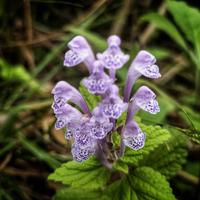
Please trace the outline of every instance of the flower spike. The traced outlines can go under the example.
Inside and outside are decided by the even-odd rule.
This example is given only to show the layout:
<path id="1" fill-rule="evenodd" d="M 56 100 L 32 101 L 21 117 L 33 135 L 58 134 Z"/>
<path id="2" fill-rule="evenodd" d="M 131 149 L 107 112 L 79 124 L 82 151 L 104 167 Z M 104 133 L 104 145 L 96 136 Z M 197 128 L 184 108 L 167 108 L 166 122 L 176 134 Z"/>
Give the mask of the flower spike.
<path id="1" fill-rule="evenodd" d="M 90 46 L 85 38 L 81 36 L 75 36 L 68 44 L 68 46 L 70 50 L 65 53 L 64 66 L 68 67 L 72 67 L 77 65 L 81 63 L 82 61 L 86 65 L 90 73 L 92 72 L 92 65 L 95 59 L 93 52 Z"/>
<path id="2" fill-rule="evenodd" d="M 145 86 L 140 87 L 129 101 L 131 90 L 134 83 L 141 75 L 153 79 L 159 78 L 161 76 L 154 56 L 148 52 L 143 50 L 139 52 L 133 61 L 128 71 L 124 92 L 124 100 L 121 99 L 118 86 L 115 83 L 115 78 L 116 70 L 122 67 L 129 59 L 129 55 L 124 54 L 120 47 L 121 43 L 121 39 L 117 35 L 112 35 L 107 39 L 108 47 L 103 53 L 97 53 L 97 61 L 90 46 L 85 38 L 81 36 L 74 37 L 68 44 L 69 49 L 65 54 L 64 66 L 71 67 L 83 63 L 86 65 L 89 71 L 89 76 L 83 79 L 81 83 L 86 87 L 91 94 L 100 96 L 99 101 L 97 106 L 92 108 L 92 113 L 88 107 L 87 102 L 93 105 L 93 98 L 88 97 L 86 102 L 80 92 L 68 83 L 64 81 L 58 82 L 52 91 L 54 97 L 54 101 L 52 107 L 57 120 L 55 124 L 56 129 L 66 128 L 65 133 L 65 140 L 73 139 L 71 151 L 74 161 L 81 162 L 87 160 L 90 156 L 95 155 L 100 162 L 111 171 L 115 161 L 124 154 L 126 146 L 134 150 L 138 150 L 144 147 L 146 138 L 145 134 L 133 119 L 133 115 L 141 109 L 152 114 L 157 114 L 160 110 L 155 93 Z M 118 132 L 121 139 L 120 148 L 112 148 L 114 144 L 112 140 L 112 136 L 113 132 Z M 117 120 L 123 112 L 127 112 L 125 124 L 121 123 L 121 119 Z M 78 111 L 77 105 L 81 109 Z"/>
<path id="3" fill-rule="evenodd" d="M 143 50 L 141 50 L 137 55 L 136 57 L 132 63 L 128 71 L 127 76 L 124 92 L 124 101 L 128 103 L 132 87 L 135 81 L 142 75 L 149 78 L 154 79 L 161 77 L 161 74 L 159 73 L 159 69 L 157 65 L 155 65 L 156 60 L 154 56 L 148 52 Z"/>

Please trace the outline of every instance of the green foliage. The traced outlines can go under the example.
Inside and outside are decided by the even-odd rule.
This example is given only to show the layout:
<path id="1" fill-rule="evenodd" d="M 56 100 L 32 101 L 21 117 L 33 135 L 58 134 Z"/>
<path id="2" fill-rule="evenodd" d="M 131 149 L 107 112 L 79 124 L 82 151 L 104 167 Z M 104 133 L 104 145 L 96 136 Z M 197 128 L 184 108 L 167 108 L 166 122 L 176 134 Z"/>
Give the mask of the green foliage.
<path id="1" fill-rule="evenodd" d="M 25 69 L 22 65 L 19 65 L 13 66 L 9 64 L 5 61 L 2 59 L 0 59 L 0 77 L 4 79 L 4 80 L 11 81 L 19 81 L 25 84 L 26 84 L 33 89 L 39 88 L 39 83 L 34 79 L 33 78 Z"/>
<path id="2" fill-rule="evenodd" d="M 114 163 L 113 168 L 114 169 L 125 174 L 128 174 L 129 170 L 129 169 L 127 164 L 120 160 L 118 160 L 118 161 Z"/>
<path id="3" fill-rule="evenodd" d="M 200 29 L 199 24 L 200 26 L 200 12 L 196 9 L 189 6 L 184 2 L 170 1 L 168 1 L 168 8 L 170 12 L 173 16 L 176 23 L 184 33 L 188 40 L 195 43 L 196 36 L 198 29 Z"/>
<path id="4" fill-rule="evenodd" d="M 79 90 L 87 103 L 87 104 L 89 107 L 90 111 L 92 111 L 96 106 L 100 99 L 99 96 L 92 95 L 85 87 L 81 85 L 79 88 Z"/>
<path id="5" fill-rule="evenodd" d="M 60 166 L 60 162 L 54 158 L 50 154 L 46 152 L 35 144 L 24 138 L 20 135 L 19 136 L 19 140 L 23 147 L 29 151 L 36 157 L 40 160 L 41 160 L 47 163 L 51 168 L 55 169 Z"/>
<path id="6" fill-rule="evenodd" d="M 90 158 L 90 159 L 83 162 L 84 163 L 79 163 L 74 161 L 66 162 L 68 163 L 64 164 L 59 168 L 52 174 L 49 176 L 49 180 L 59 181 L 65 184 L 73 186 L 73 187 L 90 188 L 94 189 L 103 187 L 109 178 L 109 171 L 105 168 L 94 158 Z"/>
<path id="7" fill-rule="evenodd" d="M 154 171 L 152 168 L 148 167 L 139 167 L 131 172 L 128 176 L 123 177 L 122 180 L 120 180 L 116 182 L 109 186 L 108 190 L 106 192 L 107 196 L 109 196 L 109 200 L 138 200 L 142 199 L 153 200 L 172 200 L 176 198 L 173 195 L 170 187 L 164 176 L 163 176 L 158 172 Z"/>
<path id="8" fill-rule="evenodd" d="M 171 200 L 175 199 L 175 198 L 170 187 L 168 182 L 166 181 L 165 177 L 160 174 L 160 173 L 155 171 L 151 168 L 147 167 L 141 167 L 134 170 L 133 173 L 128 176 L 129 183 L 131 188 L 135 191 L 138 199 L 159 200 Z"/>
<path id="9" fill-rule="evenodd" d="M 176 42 L 184 49 L 188 48 L 187 47 L 185 42 L 181 35 L 177 29 L 169 20 L 162 16 L 156 13 L 150 13 L 141 17 L 141 22 L 146 21 L 153 23 L 157 28 L 165 32 Z M 184 21 L 183 19 L 182 21 Z"/>
<path id="10" fill-rule="evenodd" d="M 148 154 L 157 147 L 161 144 L 165 142 L 170 138 L 170 134 L 168 130 L 164 129 L 159 126 L 149 126 L 139 123 L 139 125 L 143 132 L 146 133 L 146 142 L 144 148 L 141 149 L 137 151 L 133 151 L 132 149 L 128 148 L 126 149 L 125 154 L 121 159 L 123 162 L 136 166 L 138 166 L 140 160 L 143 159 L 144 155 L 146 155 Z"/>
<path id="11" fill-rule="evenodd" d="M 53 200 L 108 200 L 108 198 L 106 196 L 102 197 L 102 192 L 94 190 L 88 190 L 77 188 L 62 188 L 64 189 L 60 189 L 53 198 Z"/>
<path id="12" fill-rule="evenodd" d="M 170 178 L 176 174 L 181 168 L 181 165 L 185 163 L 186 161 L 187 152 L 186 147 L 186 136 L 182 133 L 178 132 L 173 129 L 171 132 L 173 133 L 172 137 L 165 143 L 164 143 L 157 148 L 155 149 L 140 162 L 140 165 L 150 166 L 150 167 L 164 175 L 168 178 Z"/>

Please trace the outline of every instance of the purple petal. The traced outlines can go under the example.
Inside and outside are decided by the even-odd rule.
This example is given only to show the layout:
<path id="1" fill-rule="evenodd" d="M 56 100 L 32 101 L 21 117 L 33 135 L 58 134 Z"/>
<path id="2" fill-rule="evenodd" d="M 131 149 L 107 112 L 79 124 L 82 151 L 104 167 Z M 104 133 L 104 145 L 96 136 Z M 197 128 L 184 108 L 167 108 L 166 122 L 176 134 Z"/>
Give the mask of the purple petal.
<path id="1" fill-rule="evenodd" d="M 132 122 L 133 116 L 140 110 L 138 109 L 143 109 L 143 110 L 152 114 L 155 114 L 159 112 L 160 110 L 158 103 L 156 100 L 156 96 L 154 92 L 147 87 L 145 86 L 143 86 L 139 88 L 135 94 L 131 99 L 128 108 L 127 117 L 126 121 L 128 124 L 131 120 Z"/>
<path id="2" fill-rule="evenodd" d="M 71 67 L 72 67 L 81 63 L 82 61 L 86 65 L 90 73 L 92 72 L 92 65 L 95 60 L 95 58 L 92 50 L 90 46 L 85 38 L 81 36 L 75 36 L 68 44 L 68 46 L 70 50 L 66 52 L 65 56 L 64 65 L 64 66 Z"/>
<path id="3" fill-rule="evenodd" d="M 87 58 L 88 54 L 87 52 L 83 51 L 84 52 L 79 52 L 79 53 L 73 50 L 70 50 L 65 53 L 64 66 L 68 67 L 72 67 L 77 65 L 84 61 Z"/>
<path id="4" fill-rule="evenodd" d="M 154 56 L 148 52 L 144 50 L 141 50 L 133 61 L 128 71 L 126 81 L 124 92 L 124 101 L 128 103 L 132 87 L 135 81 L 142 75 L 149 78 L 155 79 L 161 77 L 161 74 L 159 73 L 159 69 L 157 65 L 155 65 L 156 60 Z"/>
<path id="5" fill-rule="evenodd" d="M 54 93 L 54 103 L 52 107 L 53 107 L 54 111 L 60 106 L 62 105 L 63 107 L 63 103 L 68 101 L 69 100 L 78 106 L 83 110 L 83 112 L 90 114 L 90 112 L 86 102 L 85 101 L 79 91 L 68 83 L 64 81 L 59 81 L 53 89 L 52 92 L 53 95 Z"/>
<path id="6" fill-rule="evenodd" d="M 160 110 L 157 100 L 156 102 L 156 96 L 154 92 L 147 87 L 145 86 L 141 86 L 143 87 L 140 87 L 136 93 L 133 98 L 137 106 L 145 111 L 146 111 L 152 114 L 155 114 L 161 111 Z"/>
<path id="7" fill-rule="evenodd" d="M 113 127 L 113 123 L 109 122 L 109 119 L 102 116 L 100 119 L 100 117 L 96 117 L 94 116 L 90 119 L 90 123 L 89 121 L 88 125 L 90 129 L 90 134 L 92 138 L 97 139 L 102 139 L 111 131 Z"/>
<path id="8" fill-rule="evenodd" d="M 108 49 L 106 50 L 102 53 L 97 54 L 97 58 L 102 61 L 102 62 L 104 66 L 105 67 L 109 69 L 118 69 L 122 67 L 128 60 L 129 59 L 129 55 L 125 55 L 121 50 L 119 46 L 120 46 L 121 42 L 119 37 L 114 35 L 108 38 Z"/>
<path id="9" fill-rule="evenodd" d="M 133 149 L 134 150 L 138 150 L 144 147 L 146 137 L 145 134 L 144 134 L 136 123 L 136 122 L 133 121 L 128 124 L 127 124 L 123 130 L 123 141 L 125 145 Z"/>
<path id="10" fill-rule="evenodd" d="M 75 161 L 80 162 L 87 160 L 90 156 L 94 154 L 95 150 L 93 148 L 89 147 L 83 148 L 79 148 L 81 147 L 75 144 L 72 146 L 72 150 L 71 150 L 73 158 Z"/>
<path id="11" fill-rule="evenodd" d="M 65 127 L 65 126 L 67 122 L 65 118 L 63 117 L 61 118 L 57 118 L 57 120 L 55 124 L 55 129 L 57 129 L 57 130 Z"/>
<path id="12" fill-rule="evenodd" d="M 83 85 L 88 89 L 90 93 L 98 95 L 100 94 L 104 94 L 111 85 L 113 82 L 113 80 L 107 75 L 106 74 L 103 70 L 103 66 L 101 62 L 99 61 L 95 61 L 93 65 L 93 71 L 91 75 L 89 77 L 82 80 Z"/>

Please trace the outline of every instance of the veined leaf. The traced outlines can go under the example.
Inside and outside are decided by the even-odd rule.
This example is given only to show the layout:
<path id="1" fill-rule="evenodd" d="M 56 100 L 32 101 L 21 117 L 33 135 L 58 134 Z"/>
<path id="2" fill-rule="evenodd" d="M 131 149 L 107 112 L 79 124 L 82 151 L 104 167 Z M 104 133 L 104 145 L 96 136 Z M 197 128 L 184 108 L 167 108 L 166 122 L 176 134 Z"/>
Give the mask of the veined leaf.
<path id="1" fill-rule="evenodd" d="M 141 149 L 137 151 L 135 151 L 127 147 L 125 153 L 125 155 L 119 160 L 121 160 L 126 163 L 136 166 L 137 166 L 140 160 L 143 159 L 144 155 L 146 155 L 150 153 L 150 152 L 161 144 L 167 141 L 171 136 L 168 130 L 164 129 L 159 126 L 148 126 L 141 123 L 138 123 L 143 132 L 146 133 L 146 142 L 144 148 Z"/>
<path id="2" fill-rule="evenodd" d="M 98 96 L 94 95 L 91 94 L 85 87 L 81 85 L 79 88 L 79 90 L 87 103 L 87 104 L 89 107 L 90 111 L 92 111 L 97 105 L 97 104 L 99 101 L 100 100 Z"/>
<path id="3" fill-rule="evenodd" d="M 167 34 L 184 49 L 188 48 L 184 40 L 179 32 L 176 28 L 169 20 L 162 16 L 156 13 L 150 13 L 141 17 L 140 21 L 147 21 L 152 23 L 158 28 L 163 31 Z M 182 21 L 184 21 L 183 19 Z"/>
<path id="4" fill-rule="evenodd" d="M 87 190 L 78 188 L 65 188 L 58 190 L 56 194 L 53 198 L 53 200 L 110 200 L 107 197 L 102 195 L 102 191 L 91 190 Z"/>
<path id="5" fill-rule="evenodd" d="M 169 185 L 164 176 L 163 176 L 158 172 L 154 171 L 152 168 L 146 167 L 141 167 L 136 169 L 131 173 L 131 174 L 122 178 L 122 180 L 117 181 L 108 187 L 107 191 L 105 191 L 105 193 L 109 198 L 109 200 L 175 200 L 175 198 Z"/>
<path id="6" fill-rule="evenodd" d="M 129 186 L 130 184 L 131 189 L 135 191 L 136 194 L 138 199 L 153 200 L 175 200 L 175 198 L 173 194 L 169 184 L 163 175 L 162 175 L 158 172 L 154 171 L 152 168 L 148 167 L 140 167 L 133 171 L 133 173 L 128 176 Z"/>
<path id="7" fill-rule="evenodd" d="M 101 163 L 94 158 L 90 158 L 90 159 L 83 162 L 84 163 L 79 163 L 75 161 L 71 161 L 64 164 L 48 177 L 49 179 L 50 180 L 59 181 L 63 183 L 64 184 L 70 185 L 74 187 L 79 187 L 84 188 L 95 189 L 103 187 L 106 183 L 109 178 L 110 172 L 100 164 Z"/>
<path id="8" fill-rule="evenodd" d="M 129 170 L 128 165 L 120 160 L 119 161 L 114 163 L 113 168 L 118 171 L 119 171 L 125 174 L 128 174 Z"/>
<path id="9" fill-rule="evenodd" d="M 173 133 L 173 134 L 171 138 L 165 143 L 161 145 L 150 153 L 145 159 L 140 162 L 140 165 L 150 166 L 152 168 L 158 171 L 162 174 L 169 178 L 173 176 L 181 169 L 181 165 L 185 163 L 187 154 L 186 147 L 186 136 L 182 133 L 177 132 L 174 129 L 170 131 Z"/>

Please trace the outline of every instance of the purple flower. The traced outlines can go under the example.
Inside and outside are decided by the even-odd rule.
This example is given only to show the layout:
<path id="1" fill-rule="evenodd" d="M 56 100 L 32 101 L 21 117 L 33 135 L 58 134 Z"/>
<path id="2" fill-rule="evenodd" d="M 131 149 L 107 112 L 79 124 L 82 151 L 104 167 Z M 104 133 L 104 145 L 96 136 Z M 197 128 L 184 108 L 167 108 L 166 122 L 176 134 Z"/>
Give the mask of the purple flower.
<path id="1" fill-rule="evenodd" d="M 78 162 L 81 162 L 88 159 L 89 157 L 95 153 L 94 149 L 93 147 L 89 147 L 89 146 L 85 148 L 82 148 L 78 145 L 74 144 L 72 147 L 72 148 L 71 152 L 74 160 Z"/>
<path id="2" fill-rule="evenodd" d="M 55 115 L 55 118 L 56 116 L 57 120 L 55 124 L 55 128 L 58 129 L 64 128 L 67 124 L 73 121 L 77 121 L 77 117 L 78 118 L 82 117 L 82 115 L 77 109 L 73 107 L 68 104 L 65 104 L 65 105 L 61 107 L 63 108 L 57 109 L 56 109 L 55 113 L 54 111 Z"/>
<path id="3" fill-rule="evenodd" d="M 115 35 L 113 35 L 108 38 L 108 48 L 102 53 L 98 53 L 97 56 L 98 59 L 101 60 L 105 68 L 110 69 L 118 69 L 122 67 L 128 60 L 129 59 L 129 55 L 125 55 L 121 50 L 120 47 L 121 41 L 119 37 Z"/>
<path id="4" fill-rule="evenodd" d="M 92 66 L 95 59 L 93 52 L 90 46 L 85 38 L 81 36 L 75 36 L 68 44 L 68 46 L 70 50 L 65 53 L 64 66 L 71 67 L 75 66 L 81 63 L 82 61 L 86 65 L 90 73 L 92 72 Z"/>
<path id="5" fill-rule="evenodd" d="M 110 160 L 114 160 L 118 157 L 123 156 L 126 146 L 134 150 L 138 150 L 144 147 L 146 137 L 138 125 L 133 119 L 134 115 L 141 109 L 152 114 L 156 114 L 160 111 L 155 93 L 145 86 L 140 87 L 129 101 L 131 90 L 134 83 L 141 75 L 154 79 L 160 77 L 159 68 L 155 64 L 156 60 L 154 56 L 143 50 L 139 52 L 129 68 L 124 91 L 124 102 L 119 94 L 119 89 L 115 83 L 115 76 L 116 70 L 122 67 L 129 60 L 129 55 L 124 54 L 120 49 L 121 41 L 118 36 L 113 35 L 108 38 L 108 48 L 102 53 L 97 53 L 98 60 L 96 60 L 91 48 L 86 39 L 80 35 L 75 37 L 67 44 L 70 50 L 66 52 L 65 56 L 64 65 L 68 67 L 72 67 L 83 62 L 89 70 L 89 77 L 83 78 L 82 83 L 88 90 L 91 94 L 100 95 L 101 99 L 91 113 L 87 104 L 80 92 L 68 83 L 64 81 L 58 82 L 51 92 L 54 96 L 54 101 L 52 107 L 57 120 L 55 124 L 55 129 L 66 128 L 65 135 L 65 139 L 72 139 L 73 143 L 71 151 L 74 161 L 81 162 L 87 159 L 92 155 L 96 155 L 103 165 L 109 169 L 113 169 Z M 121 136 L 120 152 L 113 152 L 111 139 L 113 131 L 118 131 Z M 123 112 L 127 112 L 125 125 L 116 126 L 117 119 L 121 116 Z M 107 74 L 108 69 L 109 75 Z"/>
<path id="6" fill-rule="evenodd" d="M 98 59 L 101 60 L 105 68 L 109 69 L 110 75 L 110 76 L 114 81 L 115 79 L 115 74 L 116 70 L 122 67 L 129 59 L 129 55 L 125 55 L 121 50 L 120 48 L 121 40 L 118 36 L 114 35 L 113 35 L 109 37 L 107 41 L 108 43 L 108 48 L 102 53 L 98 53 L 97 56 Z"/>
<path id="7" fill-rule="evenodd" d="M 69 84 L 67 82 L 63 81 L 59 81 L 54 88 L 53 87 L 52 93 L 54 96 L 54 102 L 52 108 L 53 106 L 54 111 L 54 113 L 56 109 L 60 109 L 66 102 L 70 100 L 72 102 L 77 105 L 81 108 L 83 112 L 90 114 L 90 112 L 87 104 L 83 98 L 79 91 Z"/>
<path id="8" fill-rule="evenodd" d="M 100 103 L 100 108 L 102 112 L 106 117 L 116 119 L 120 117 L 123 112 L 127 109 L 127 103 L 124 103 L 121 98 L 120 98 L 118 93 L 119 91 L 118 87 L 116 85 L 112 85 L 109 90 L 104 99 L 103 98 L 101 105 Z"/>
<path id="9" fill-rule="evenodd" d="M 134 150 L 138 150 L 144 147 L 146 137 L 145 135 L 141 130 L 135 121 L 132 120 L 132 121 L 127 124 L 122 131 L 122 135 L 124 144 L 129 147 L 133 149 Z"/>
<path id="10" fill-rule="evenodd" d="M 152 114 L 156 114 L 161 111 L 160 110 L 158 103 L 156 99 L 156 96 L 154 92 L 147 87 L 145 86 L 143 86 L 139 88 L 135 94 L 131 99 L 128 107 L 127 118 L 127 123 L 133 119 L 133 117 L 138 110 L 141 109 Z"/>
<path id="11" fill-rule="evenodd" d="M 88 89 L 90 93 L 98 95 L 103 94 L 104 94 L 113 82 L 113 81 L 104 71 L 102 63 L 99 61 L 95 61 L 93 64 L 93 70 L 90 76 L 82 80 L 82 84 Z"/>
<path id="12" fill-rule="evenodd" d="M 88 125 L 90 129 L 90 134 L 92 138 L 97 139 L 102 139 L 111 131 L 113 127 L 113 123 L 110 122 L 108 117 L 103 116 L 103 115 L 99 108 L 97 107 L 93 112 L 93 118 L 92 116 L 88 124 Z"/>
<path id="13" fill-rule="evenodd" d="M 124 92 L 124 101 L 127 102 L 128 102 L 130 95 L 132 87 L 135 81 L 142 75 L 149 78 L 155 79 L 161 77 L 161 74 L 159 73 L 159 69 L 157 65 L 155 65 L 156 60 L 154 56 L 148 52 L 143 50 L 141 50 L 133 61 L 128 71 L 127 76 Z"/>

